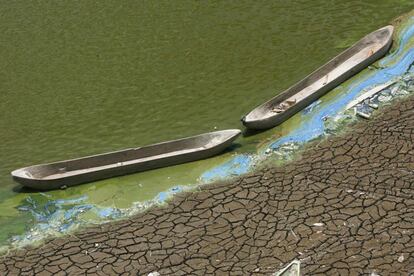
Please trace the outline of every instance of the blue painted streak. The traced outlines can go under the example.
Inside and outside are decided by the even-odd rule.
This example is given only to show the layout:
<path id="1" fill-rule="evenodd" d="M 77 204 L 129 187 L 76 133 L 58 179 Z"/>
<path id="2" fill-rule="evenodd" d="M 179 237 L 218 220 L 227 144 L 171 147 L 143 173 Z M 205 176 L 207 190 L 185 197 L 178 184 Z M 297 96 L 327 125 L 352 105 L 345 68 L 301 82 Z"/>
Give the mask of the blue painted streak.
<path id="1" fill-rule="evenodd" d="M 235 176 L 247 173 L 251 167 L 253 163 L 253 156 L 245 154 L 236 155 L 236 156 L 230 160 L 202 174 L 200 178 L 204 182 L 211 182 L 215 180 L 232 176 Z"/>
<path id="2" fill-rule="evenodd" d="M 173 196 L 173 195 L 178 193 L 186 189 L 180 186 L 176 186 L 166 191 L 161 192 L 156 196 L 155 201 L 155 202 L 159 203 L 163 203 L 169 198 Z"/>
<path id="3" fill-rule="evenodd" d="M 380 66 L 385 66 L 390 63 L 398 56 L 404 51 L 404 46 L 409 43 L 409 41 L 414 35 L 414 26 L 411 21 L 413 21 L 414 17 L 409 18 L 409 23 L 401 33 L 400 37 L 399 48 L 393 53 L 386 57 L 382 59 L 379 63 Z"/>
<path id="4" fill-rule="evenodd" d="M 110 207 L 102 207 L 92 204 L 87 204 L 88 196 L 81 196 L 77 198 L 69 199 L 59 199 L 53 200 L 49 194 L 39 193 L 28 197 L 23 205 L 19 206 L 18 209 L 23 212 L 29 212 L 33 217 L 35 224 L 27 233 L 21 236 L 14 236 L 11 242 L 20 243 L 24 243 L 33 239 L 35 240 L 56 232 L 61 233 L 65 233 L 73 229 L 82 224 L 81 214 L 88 212 L 97 216 L 98 221 L 103 221 L 123 217 L 134 211 L 134 207 L 125 209 L 114 208 Z M 179 186 L 175 186 L 168 190 L 160 193 L 152 200 L 136 205 L 140 208 L 145 208 L 153 204 L 160 204 L 164 202 L 175 194 L 185 190 L 187 187 Z"/>

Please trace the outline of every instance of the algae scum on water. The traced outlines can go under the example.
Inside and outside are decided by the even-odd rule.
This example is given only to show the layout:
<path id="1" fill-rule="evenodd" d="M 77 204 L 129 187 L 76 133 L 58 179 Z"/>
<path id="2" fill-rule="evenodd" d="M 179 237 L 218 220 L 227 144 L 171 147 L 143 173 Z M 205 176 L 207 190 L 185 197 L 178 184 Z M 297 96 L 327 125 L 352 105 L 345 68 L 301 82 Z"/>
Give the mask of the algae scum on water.
<path id="1" fill-rule="evenodd" d="M 39 3 L 20 2 L 2 6 L 1 24 L 3 77 L 0 96 L 1 117 L 0 172 L 0 244 L 5 245 L 22 245 L 38 241 L 49 235 L 65 234 L 82 225 L 109 221 L 131 215 L 153 204 L 161 203 L 174 194 L 203 184 L 248 172 L 268 158 L 283 158 L 307 141 L 325 135 L 329 121 L 321 120 L 327 116 L 333 120 L 342 113 L 341 107 L 370 85 L 380 84 L 391 78 L 409 78 L 408 66 L 414 59 L 410 49 L 413 43 L 413 19 L 407 18 L 397 38 L 400 43 L 393 53 L 379 63 L 380 69 L 368 69 L 278 127 L 260 134 L 240 139 L 240 145 L 227 153 L 211 159 L 102 181 L 59 191 L 40 193 L 21 189 L 10 177 L 9 172 L 20 167 L 143 145 L 225 128 L 239 128 L 241 115 L 291 85 L 368 33 L 385 25 L 394 17 L 414 7 L 413 3 L 406 1 L 366 1 L 357 4 L 340 1 L 302 1 L 269 1 L 255 3 L 244 1 L 215 3 L 183 1 L 177 3 L 167 2 L 131 3 L 105 2 L 59 3 L 51 1 Z"/>

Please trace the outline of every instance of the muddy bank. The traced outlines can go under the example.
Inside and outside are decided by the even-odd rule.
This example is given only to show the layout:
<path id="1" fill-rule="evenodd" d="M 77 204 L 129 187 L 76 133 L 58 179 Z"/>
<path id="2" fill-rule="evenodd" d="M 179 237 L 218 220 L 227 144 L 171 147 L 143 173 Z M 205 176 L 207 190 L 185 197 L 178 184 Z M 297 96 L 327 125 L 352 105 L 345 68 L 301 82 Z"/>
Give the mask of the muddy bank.
<path id="1" fill-rule="evenodd" d="M 295 258 L 301 260 L 304 274 L 348 274 L 375 273 L 385 275 L 393 272 L 406 274 L 414 272 L 414 243 L 413 239 L 414 223 L 414 96 L 379 111 L 383 114 L 369 121 L 360 121 L 346 134 L 310 146 L 299 160 L 280 168 L 270 168 L 245 177 L 235 182 L 203 186 L 200 192 L 183 194 L 161 208 L 155 208 L 124 221 L 94 227 L 67 237 L 54 239 L 41 247 L 16 251 L 0 259 L 0 275 L 28 274 L 55 275 L 94 273 L 112 275 L 123 273 L 144 275 L 157 270 L 162 275 L 186 275 L 192 273 L 202 275 L 210 273 L 243 275 L 273 273 Z"/>

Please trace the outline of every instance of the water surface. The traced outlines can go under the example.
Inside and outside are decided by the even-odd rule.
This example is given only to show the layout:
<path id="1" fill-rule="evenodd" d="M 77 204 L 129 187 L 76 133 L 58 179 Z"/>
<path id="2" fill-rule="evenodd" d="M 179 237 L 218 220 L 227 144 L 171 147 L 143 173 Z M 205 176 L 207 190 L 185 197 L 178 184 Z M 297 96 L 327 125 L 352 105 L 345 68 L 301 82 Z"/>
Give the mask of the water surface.
<path id="1" fill-rule="evenodd" d="M 11 236 L 20 235 L 40 221 L 47 225 L 66 217 L 91 221 L 96 216 L 111 219 L 117 208 L 130 208 L 134 203 L 151 200 L 161 192 L 195 183 L 194 179 L 213 168 L 218 164 L 232 158 L 233 152 L 208 160 L 98 182 L 44 194 L 21 191 L 9 176 L 10 171 L 19 167 L 143 145 L 219 129 L 240 127 L 239 118 L 257 105 L 280 92 L 368 33 L 386 24 L 393 18 L 414 7 L 413 1 L 394 0 L 344 1 L 296 1 L 207 1 L 122 1 L 40 2 L 19 1 L 0 6 L 0 55 L 1 59 L 0 92 L 0 244 L 6 244 Z M 236 152 L 254 151 L 270 137 L 268 133 L 239 140 L 242 145 Z M 288 128 L 280 127 L 272 136 L 286 134 Z M 300 123 L 300 117 L 294 117 L 290 124 Z M 77 200 L 61 202 L 62 199 Z M 67 226 L 60 224 L 56 228 Z"/>

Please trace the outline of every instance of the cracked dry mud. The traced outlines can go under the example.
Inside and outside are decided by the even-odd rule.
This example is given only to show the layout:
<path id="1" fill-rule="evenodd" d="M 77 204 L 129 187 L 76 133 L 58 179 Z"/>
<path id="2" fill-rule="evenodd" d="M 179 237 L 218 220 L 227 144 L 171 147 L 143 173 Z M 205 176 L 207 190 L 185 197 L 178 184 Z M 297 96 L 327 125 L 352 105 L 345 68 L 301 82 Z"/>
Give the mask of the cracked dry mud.
<path id="1" fill-rule="evenodd" d="M 377 273 L 381 275 L 414 273 L 414 267 L 414 186 L 414 96 L 387 108 L 380 110 L 383 114 L 369 121 L 361 121 L 345 134 L 310 146 L 299 159 L 283 167 L 266 169 L 233 182 L 205 186 L 198 192 L 181 194 L 165 206 L 151 209 L 127 220 L 93 227 L 63 238 L 53 239 L 41 247 L 15 251 L 0 259 L 0 275 L 74 275 L 87 273 L 102 275 L 144 275 L 157 270 L 161 275 L 216 274 L 248 275 L 255 274 L 271 274 L 296 258 L 301 260 L 303 273 L 309 275 Z"/>

